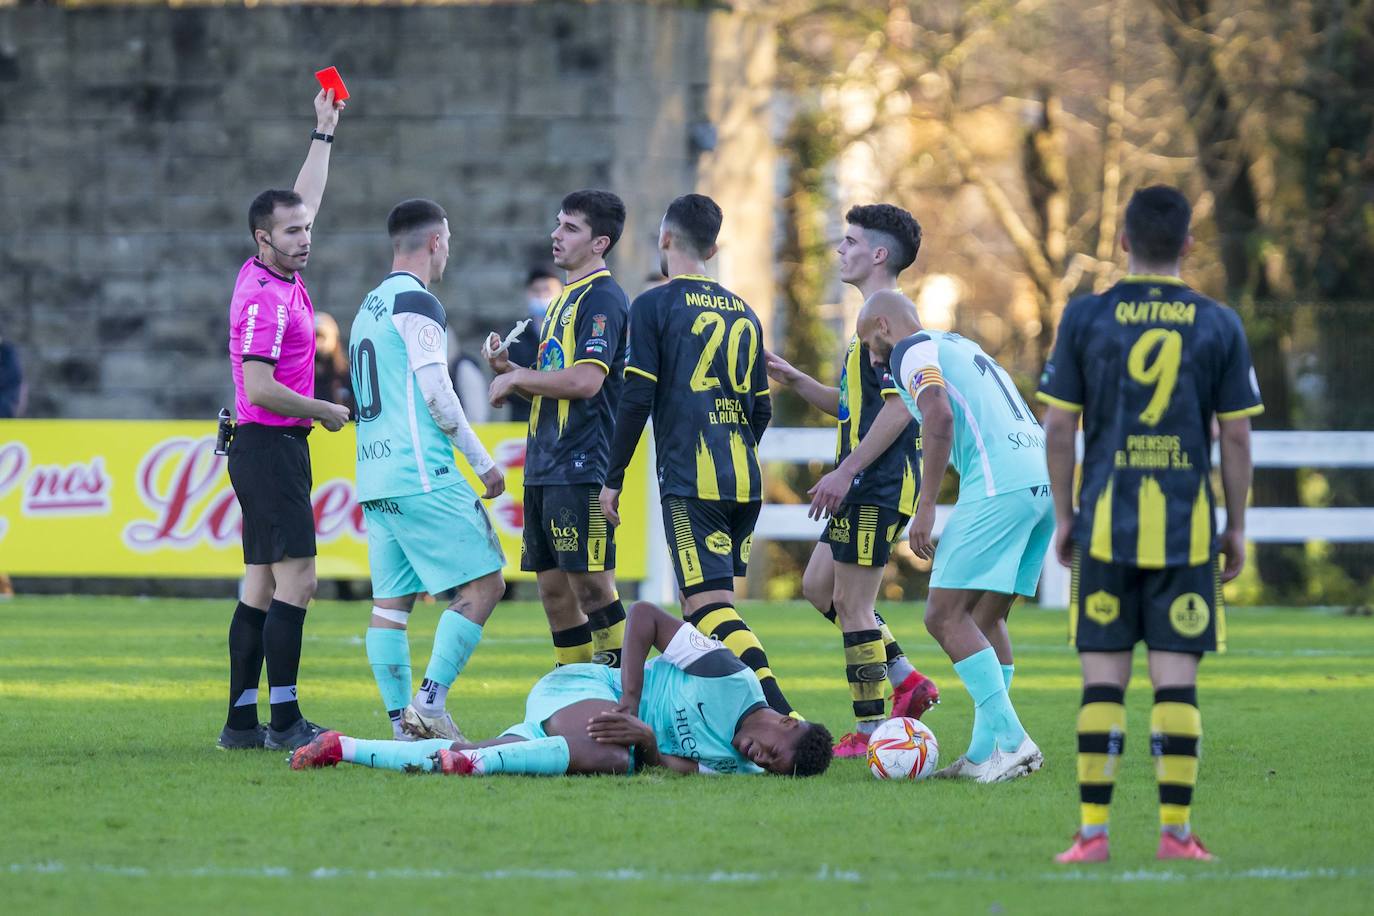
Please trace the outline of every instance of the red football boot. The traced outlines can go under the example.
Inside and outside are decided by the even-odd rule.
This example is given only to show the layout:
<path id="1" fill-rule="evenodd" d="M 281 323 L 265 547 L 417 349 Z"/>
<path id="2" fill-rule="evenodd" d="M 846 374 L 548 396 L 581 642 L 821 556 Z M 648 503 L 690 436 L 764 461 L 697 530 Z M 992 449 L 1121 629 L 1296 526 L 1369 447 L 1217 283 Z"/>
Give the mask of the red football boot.
<path id="1" fill-rule="evenodd" d="M 908 717 L 920 719 L 924 713 L 939 702 L 939 690 L 934 681 L 918 671 L 912 671 L 894 691 L 892 699 L 892 708 L 891 717 Z"/>
<path id="2" fill-rule="evenodd" d="M 339 731 L 324 731 L 308 743 L 295 750 L 290 759 L 290 767 L 295 770 L 336 766 L 342 759 L 342 750 Z"/>
<path id="3" fill-rule="evenodd" d="M 1159 860 L 1180 860 L 1213 861 L 1217 858 L 1208 851 L 1196 835 L 1190 832 L 1187 837 L 1181 839 L 1169 831 L 1162 831 L 1156 857 Z"/>
<path id="4" fill-rule="evenodd" d="M 1069 849 L 1055 856 L 1055 861 L 1061 864 L 1071 864 L 1105 862 L 1109 860 L 1109 843 L 1106 831 L 1089 838 L 1084 838 L 1080 832 L 1075 834 L 1073 843 Z"/>
<path id="5" fill-rule="evenodd" d="M 840 741 L 834 746 L 834 758 L 857 758 L 866 757 L 868 747 L 869 735 L 857 732 L 853 732 L 843 735 Z"/>
<path id="6" fill-rule="evenodd" d="M 475 774 L 475 765 L 471 758 L 463 752 L 450 749 L 441 749 L 433 755 L 437 771 L 445 775 L 469 776 Z"/>

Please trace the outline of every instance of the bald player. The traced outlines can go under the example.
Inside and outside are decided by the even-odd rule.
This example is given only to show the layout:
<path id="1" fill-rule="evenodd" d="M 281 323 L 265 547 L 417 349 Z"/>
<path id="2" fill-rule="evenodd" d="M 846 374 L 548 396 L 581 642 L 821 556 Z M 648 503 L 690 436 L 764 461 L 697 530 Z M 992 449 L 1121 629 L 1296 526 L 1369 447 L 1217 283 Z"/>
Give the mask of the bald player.
<path id="1" fill-rule="evenodd" d="M 875 362 L 888 365 L 907 408 L 922 424 L 923 466 L 920 495 L 908 538 L 913 552 L 934 562 L 924 624 L 952 661 L 976 708 L 969 750 L 939 775 L 992 783 L 1027 775 L 1042 766 L 1043 755 L 1022 727 L 1008 696 L 1014 661 L 1006 621 L 1016 595 L 1033 596 L 1055 526 L 1042 429 L 1005 371 L 973 341 L 954 333 L 923 329 L 913 303 L 896 290 L 882 290 L 870 296 L 859 316 L 856 330 Z M 947 466 L 952 464 L 961 479 L 958 500 L 936 550 L 932 542 L 936 500 Z"/>

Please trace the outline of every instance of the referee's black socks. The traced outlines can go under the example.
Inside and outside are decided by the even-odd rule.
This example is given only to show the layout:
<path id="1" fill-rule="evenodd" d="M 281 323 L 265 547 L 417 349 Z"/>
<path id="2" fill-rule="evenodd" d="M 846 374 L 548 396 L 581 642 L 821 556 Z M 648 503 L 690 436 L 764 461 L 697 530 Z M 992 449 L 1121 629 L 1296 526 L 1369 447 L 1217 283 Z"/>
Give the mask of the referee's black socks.
<path id="1" fill-rule="evenodd" d="M 258 723 L 257 697 L 264 657 L 264 640 L 263 635 L 266 612 L 239 601 L 234 611 L 228 633 L 230 665 L 230 686 L 226 727 L 238 730 L 254 729 Z"/>
<path id="2" fill-rule="evenodd" d="M 297 680 L 302 641 L 303 624 L 306 616 L 306 609 L 273 599 L 267 611 L 263 633 L 271 706 L 270 727 L 277 731 L 285 730 L 301 718 L 297 700 Z"/>
<path id="3" fill-rule="evenodd" d="M 739 616 L 732 604 L 722 602 L 707 605 L 690 614 L 685 615 L 685 619 L 699 631 L 721 642 L 753 670 L 760 682 L 766 701 L 771 708 L 784 715 L 792 715 L 793 708 L 785 697 L 769 665 L 768 659 L 759 640 Z"/>

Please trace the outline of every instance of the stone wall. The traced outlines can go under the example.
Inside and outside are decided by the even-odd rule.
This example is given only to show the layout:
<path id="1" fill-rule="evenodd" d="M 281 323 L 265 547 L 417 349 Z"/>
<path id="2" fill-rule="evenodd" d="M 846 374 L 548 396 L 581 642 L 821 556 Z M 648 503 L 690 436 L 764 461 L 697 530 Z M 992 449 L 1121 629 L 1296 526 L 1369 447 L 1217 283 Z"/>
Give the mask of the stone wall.
<path id="1" fill-rule="evenodd" d="M 773 157 L 767 110 L 774 46 L 766 23 L 740 13 L 610 2 L 370 7 L 0 9 L 0 333 L 21 344 L 30 385 L 30 416 L 145 418 L 208 416 L 229 400 L 226 311 L 235 272 L 254 250 L 246 224 L 247 203 L 263 187 L 291 185 L 309 144 L 315 69 L 337 64 L 354 93 L 340 126 L 306 280 L 318 309 L 333 313 L 345 331 L 359 300 L 390 267 L 384 221 L 391 204 L 409 196 L 433 196 L 451 213 L 453 258 L 438 293 L 470 350 L 484 330 L 519 317 L 524 271 L 548 256 L 548 234 L 561 195 L 580 186 L 610 187 L 625 197 L 631 216 L 611 264 L 632 297 L 655 262 L 655 228 L 669 198 L 689 190 L 712 193 L 727 211 L 719 275 L 767 316 L 772 311 Z M 715 123 L 719 144 L 705 153 L 691 140 L 694 124 Z"/>

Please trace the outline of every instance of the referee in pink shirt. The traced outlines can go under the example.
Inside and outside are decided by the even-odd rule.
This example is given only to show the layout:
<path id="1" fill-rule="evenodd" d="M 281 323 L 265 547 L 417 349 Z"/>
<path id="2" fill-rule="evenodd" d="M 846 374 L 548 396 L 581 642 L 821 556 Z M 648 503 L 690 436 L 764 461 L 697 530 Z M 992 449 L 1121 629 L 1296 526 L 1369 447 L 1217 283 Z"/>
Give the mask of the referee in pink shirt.
<path id="1" fill-rule="evenodd" d="M 236 392 L 237 429 L 228 452 L 228 472 L 243 514 L 244 591 L 229 628 L 230 690 L 227 720 L 217 743 L 223 749 L 262 748 L 292 750 L 312 740 L 323 729 L 302 717 L 297 700 L 297 679 L 306 607 L 316 590 L 316 539 L 311 497 L 312 477 L 307 437 L 315 420 L 331 433 L 340 430 L 350 417 L 347 407 L 313 398 L 315 342 L 313 306 L 299 274 L 309 259 L 312 226 L 326 185 L 331 146 L 343 103 L 322 90 L 313 101 L 318 125 L 311 135 L 309 152 L 292 190 L 264 190 L 250 205 L 248 222 L 259 252 L 240 268 L 231 302 L 229 352 Z M 257 718 L 258 686 L 265 656 L 272 718 L 265 728 Z"/>

